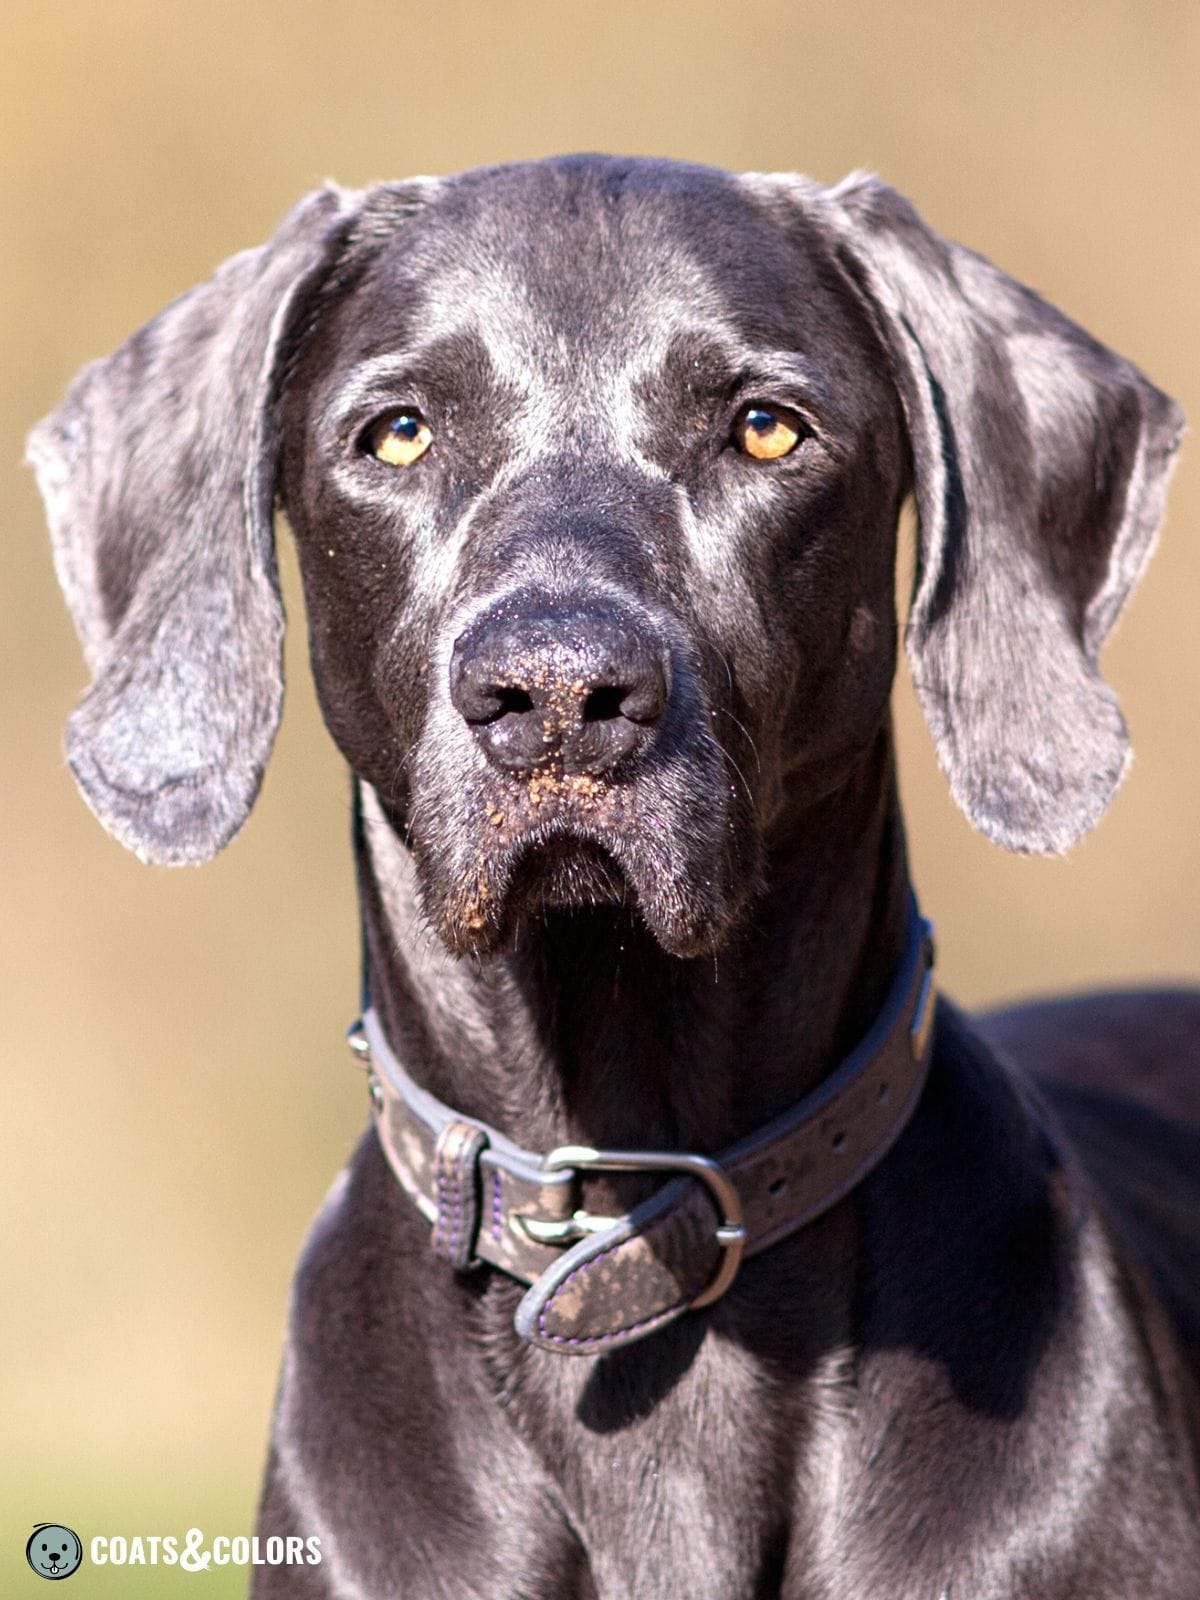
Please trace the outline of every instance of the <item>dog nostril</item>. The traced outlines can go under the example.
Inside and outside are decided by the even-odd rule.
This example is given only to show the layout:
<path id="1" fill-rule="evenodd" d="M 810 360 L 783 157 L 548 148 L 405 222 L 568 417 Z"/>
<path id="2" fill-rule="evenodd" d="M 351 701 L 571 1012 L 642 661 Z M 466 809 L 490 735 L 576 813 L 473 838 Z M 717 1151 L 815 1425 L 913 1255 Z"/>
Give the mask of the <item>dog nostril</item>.
<path id="1" fill-rule="evenodd" d="M 531 695 L 525 690 L 515 687 L 496 687 L 491 691 L 496 703 L 493 721 L 509 714 L 521 715 L 533 710 L 533 701 Z"/>
<path id="2" fill-rule="evenodd" d="M 629 722 L 644 725 L 652 724 L 658 721 L 666 706 L 668 692 L 665 673 L 659 663 L 647 663 L 629 687 L 614 691 L 618 697 L 618 713 Z"/>
<path id="3" fill-rule="evenodd" d="M 490 684 L 471 685 L 467 683 L 458 697 L 459 708 L 466 721 L 473 726 L 484 727 L 497 722 L 509 715 L 521 716 L 533 710 L 533 699 L 527 691 L 519 687 Z"/>
<path id="4" fill-rule="evenodd" d="M 623 686 L 602 685 L 595 688 L 587 695 L 583 708 L 583 721 L 594 722 L 609 720 L 624 714 L 623 702 L 629 691 Z"/>

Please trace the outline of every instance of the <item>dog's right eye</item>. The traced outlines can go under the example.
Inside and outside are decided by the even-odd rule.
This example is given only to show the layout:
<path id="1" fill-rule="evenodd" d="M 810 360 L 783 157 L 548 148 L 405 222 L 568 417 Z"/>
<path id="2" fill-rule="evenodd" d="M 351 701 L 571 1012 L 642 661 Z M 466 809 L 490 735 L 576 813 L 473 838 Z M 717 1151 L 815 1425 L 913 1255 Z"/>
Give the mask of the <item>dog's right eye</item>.
<path id="1" fill-rule="evenodd" d="M 414 410 L 404 410 L 386 415 L 370 425 L 363 437 L 362 447 L 387 465 L 405 467 L 411 465 L 427 451 L 433 439 L 432 431 L 422 415 Z"/>

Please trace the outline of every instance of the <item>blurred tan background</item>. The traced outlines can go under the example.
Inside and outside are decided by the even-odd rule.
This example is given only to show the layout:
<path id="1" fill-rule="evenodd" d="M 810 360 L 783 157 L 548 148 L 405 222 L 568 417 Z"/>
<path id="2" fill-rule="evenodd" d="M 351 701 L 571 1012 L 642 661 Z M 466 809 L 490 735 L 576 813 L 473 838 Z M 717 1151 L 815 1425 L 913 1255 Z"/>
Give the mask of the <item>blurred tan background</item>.
<path id="1" fill-rule="evenodd" d="M 82 1532 L 249 1532 L 292 1266 L 307 1221 L 364 1119 L 364 1088 L 340 1042 L 356 998 L 346 779 L 313 710 L 300 625 L 293 629 L 288 717 L 256 816 L 228 854 L 203 871 L 149 871 L 105 837 L 78 799 L 59 752 L 62 722 L 86 680 L 57 587 L 32 478 L 18 467 L 23 436 L 83 361 L 106 352 L 231 252 L 263 239 L 297 195 L 328 175 L 350 184 L 575 149 L 664 154 L 738 168 L 801 168 L 826 181 L 871 166 L 911 195 L 934 225 L 985 252 L 1138 363 L 1200 416 L 1200 214 L 1197 204 L 1200 8 L 1181 0 L 985 4 L 844 0 L 836 6 L 730 4 L 728 0 L 446 0 L 436 5 L 58 0 L 53 6 L 10 5 L 0 72 L 4 226 L 0 234 L 0 494 L 3 498 L 3 922 L 5 1102 L 0 1358 L 0 1591 L 40 1593 L 21 1553 L 34 1520 L 62 1520 Z M 1161 550 L 1105 658 L 1132 725 L 1139 761 L 1102 827 L 1065 863 L 1010 859 L 972 833 L 948 802 L 905 683 L 897 693 L 916 882 L 939 927 L 945 982 L 965 1001 L 1132 979 L 1200 978 L 1200 847 L 1195 826 L 1200 720 L 1200 449 L 1185 447 Z M 240 1594 L 244 1576 L 84 1568 L 71 1595 Z M 293 618 L 301 614 L 290 556 L 284 553 Z"/>

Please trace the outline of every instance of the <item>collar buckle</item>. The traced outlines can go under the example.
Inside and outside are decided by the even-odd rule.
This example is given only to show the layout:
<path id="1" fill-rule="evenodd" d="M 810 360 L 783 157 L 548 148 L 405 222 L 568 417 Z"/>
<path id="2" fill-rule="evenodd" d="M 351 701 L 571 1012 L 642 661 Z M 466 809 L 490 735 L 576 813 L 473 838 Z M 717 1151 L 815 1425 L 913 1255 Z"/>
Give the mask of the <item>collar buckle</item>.
<path id="1" fill-rule="evenodd" d="M 714 1279 L 689 1303 L 695 1309 L 719 1300 L 733 1281 L 741 1264 L 747 1238 L 741 1197 L 731 1178 L 717 1162 L 705 1156 L 681 1152 L 604 1150 L 582 1145 L 562 1145 L 550 1151 L 542 1160 L 545 1171 L 580 1170 L 666 1172 L 678 1173 L 696 1179 L 708 1189 L 720 1220 L 714 1234 L 723 1251 Z M 624 1219 L 595 1215 L 579 1209 L 564 1222 L 525 1216 L 520 1219 L 522 1228 L 539 1243 L 568 1245 L 587 1235 L 614 1227 Z"/>

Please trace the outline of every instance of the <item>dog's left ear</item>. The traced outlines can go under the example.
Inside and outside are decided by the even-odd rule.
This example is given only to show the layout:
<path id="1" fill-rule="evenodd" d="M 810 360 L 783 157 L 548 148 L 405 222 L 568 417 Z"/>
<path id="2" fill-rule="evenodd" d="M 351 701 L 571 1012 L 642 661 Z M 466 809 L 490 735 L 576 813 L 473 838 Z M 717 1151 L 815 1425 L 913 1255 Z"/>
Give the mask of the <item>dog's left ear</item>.
<path id="1" fill-rule="evenodd" d="M 282 708 L 282 619 L 272 534 L 276 463 L 274 418 L 281 368 L 313 291 L 335 262 L 360 197 L 328 186 L 299 203 L 267 245 L 232 258 L 207 282 L 182 297 L 110 356 L 83 370 L 60 407 L 34 429 L 28 445 L 51 524 L 57 570 L 95 679 L 67 724 L 67 757 L 86 800 L 108 830 L 148 863 L 197 863 L 214 855 L 242 825 L 258 791 Z"/>
<path id="2" fill-rule="evenodd" d="M 910 433 L 919 529 L 918 563 L 906 640 L 916 688 L 955 799 L 974 824 L 1004 847 L 1025 852 L 1062 852 L 1096 823 L 1124 774 L 1130 751 L 1124 719 L 1098 668 L 1098 652 L 1149 557 L 1162 515 L 1166 483 L 1184 420 L 1177 406 L 1128 363 L 986 260 L 932 232 L 903 197 L 874 178 L 855 176 L 833 190 L 804 189 L 803 207 L 820 219 L 846 278 L 860 299 L 889 357 Z"/>

